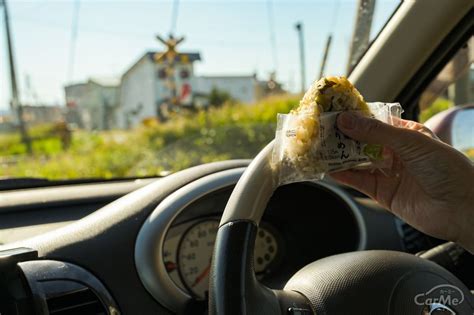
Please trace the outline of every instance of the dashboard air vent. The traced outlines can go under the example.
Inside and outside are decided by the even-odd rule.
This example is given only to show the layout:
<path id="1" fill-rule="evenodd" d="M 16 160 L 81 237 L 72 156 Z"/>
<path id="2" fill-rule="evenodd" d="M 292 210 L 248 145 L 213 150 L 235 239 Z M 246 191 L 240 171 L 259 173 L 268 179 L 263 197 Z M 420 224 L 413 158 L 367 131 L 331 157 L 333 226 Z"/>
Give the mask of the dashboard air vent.
<path id="1" fill-rule="evenodd" d="M 104 315 L 108 314 L 102 303 L 93 291 L 88 288 L 82 288 L 82 289 L 66 293 L 56 296 L 47 298 L 47 304 L 50 315 L 77 315 L 81 314 L 100 315 Z"/>

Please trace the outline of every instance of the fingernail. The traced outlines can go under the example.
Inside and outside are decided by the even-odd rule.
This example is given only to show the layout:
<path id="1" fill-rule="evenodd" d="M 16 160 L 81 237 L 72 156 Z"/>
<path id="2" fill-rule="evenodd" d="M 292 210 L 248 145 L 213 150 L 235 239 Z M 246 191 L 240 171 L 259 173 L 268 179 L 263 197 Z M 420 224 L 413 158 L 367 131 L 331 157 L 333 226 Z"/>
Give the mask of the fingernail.
<path id="1" fill-rule="evenodd" d="M 354 114 L 350 112 L 342 112 L 338 117 L 338 125 L 344 129 L 349 130 L 354 129 L 356 124 L 356 119 L 355 114 Z"/>

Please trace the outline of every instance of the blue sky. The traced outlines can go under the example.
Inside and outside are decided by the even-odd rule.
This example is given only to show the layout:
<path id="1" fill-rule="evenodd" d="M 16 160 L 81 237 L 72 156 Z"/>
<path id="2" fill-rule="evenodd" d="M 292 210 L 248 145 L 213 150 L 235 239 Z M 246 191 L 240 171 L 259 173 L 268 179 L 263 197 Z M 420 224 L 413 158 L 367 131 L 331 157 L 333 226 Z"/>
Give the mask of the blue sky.
<path id="1" fill-rule="evenodd" d="M 288 0 L 204 1 L 180 0 L 176 34 L 186 36 L 186 40 L 179 48 L 183 51 L 199 51 L 203 60 L 195 64 L 195 72 L 199 75 L 226 74 L 250 74 L 256 72 L 260 78 L 268 77 L 269 72 L 276 68 L 278 78 L 288 89 L 297 90 L 300 84 L 299 77 L 298 43 L 294 23 L 302 20 L 305 30 L 307 77 L 308 84 L 317 76 L 327 35 L 333 32 L 333 45 L 328 59 L 327 74 L 343 75 L 345 71 L 350 40 L 354 22 L 357 0 L 292 1 Z M 171 31 L 172 1 L 107 1 L 81 0 L 75 56 L 73 82 L 84 80 L 91 76 L 119 76 L 147 50 L 162 50 L 161 44 L 156 41 L 155 34 L 167 35 Z M 30 76 L 30 84 L 42 103 L 64 104 L 63 87 L 68 81 L 68 65 L 70 50 L 72 19 L 75 1 L 57 0 L 9 0 L 10 15 L 22 101 L 31 99 L 26 90 L 26 77 Z M 7 109 L 10 87 L 7 74 L 3 13 L 0 19 L 0 75 L 0 109 Z M 399 0 L 377 0 L 372 35 L 376 34 L 397 6 Z M 269 18 L 269 7 L 273 9 L 277 57 L 275 63 L 271 49 Z"/>

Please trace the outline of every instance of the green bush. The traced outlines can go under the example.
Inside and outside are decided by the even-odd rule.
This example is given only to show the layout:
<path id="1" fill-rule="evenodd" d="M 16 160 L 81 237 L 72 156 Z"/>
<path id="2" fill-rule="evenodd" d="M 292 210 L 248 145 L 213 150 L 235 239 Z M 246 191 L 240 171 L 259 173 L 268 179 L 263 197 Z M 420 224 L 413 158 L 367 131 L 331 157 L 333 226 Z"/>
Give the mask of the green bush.
<path id="1" fill-rule="evenodd" d="M 231 102 L 233 100 L 232 99 L 229 93 L 225 91 L 222 91 L 214 87 L 209 94 L 208 98 L 209 104 L 210 106 L 219 107 L 221 106 L 227 102 Z"/>
<path id="2" fill-rule="evenodd" d="M 427 120 L 438 113 L 439 113 L 454 106 L 453 102 L 447 99 L 443 98 L 437 98 L 429 107 L 421 111 L 419 119 L 422 123 L 426 122 Z"/>
<path id="3" fill-rule="evenodd" d="M 265 99 L 255 104 L 235 104 L 228 102 L 220 107 L 198 112 L 177 114 L 165 123 L 146 123 L 132 130 L 125 131 L 121 130 L 97 132 L 74 131 L 72 137 L 72 143 L 68 150 L 63 151 L 60 140 L 51 130 L 51 126 L 42 126 L 29 131 L 34 136 L 33 155 L 28 156 L 19 136 L 14 134 L 0 136 L 0 177 L 41 177 L 53 179 L 102 177 L 100 178 L 147 176 L 160 174 L 164 171 L 171 172 L 199 164 L 213 161 L 236 158 L 253 158 L 274 136 L 277 113 L 290 111 L 298 102 L 296 97 L 288 96 L 281 96 Z"/>

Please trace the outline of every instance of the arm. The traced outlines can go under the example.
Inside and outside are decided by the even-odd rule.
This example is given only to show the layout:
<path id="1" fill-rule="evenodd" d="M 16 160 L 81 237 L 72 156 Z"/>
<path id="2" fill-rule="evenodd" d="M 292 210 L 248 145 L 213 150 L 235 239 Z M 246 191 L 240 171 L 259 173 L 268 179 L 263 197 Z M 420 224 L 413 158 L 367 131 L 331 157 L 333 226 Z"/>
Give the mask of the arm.
<path id="1" fill-rule="evenodd" d="M 427 128 L 416 122 L 401 120 L 398 127 L 391 126 L 374 119 L 363 117 L 353 113 L 347 112 L 341 114 L 338 118 L 338 128 L 348 136 L 361 142 L 385 145 L 393 155 L 394 161 L 391 169 L 385 174 L 378 171 L 356 170 L 343 171 L 331 174 L 333 178 L 341 182 L 361 191 L 377 201 L 383 206 L 416 228 L 432 236 L 456 242 L 474 254 L 474 167 L 471 161 L 460 152 L 436 139 L 429 136 L 430 132 Z"/>

